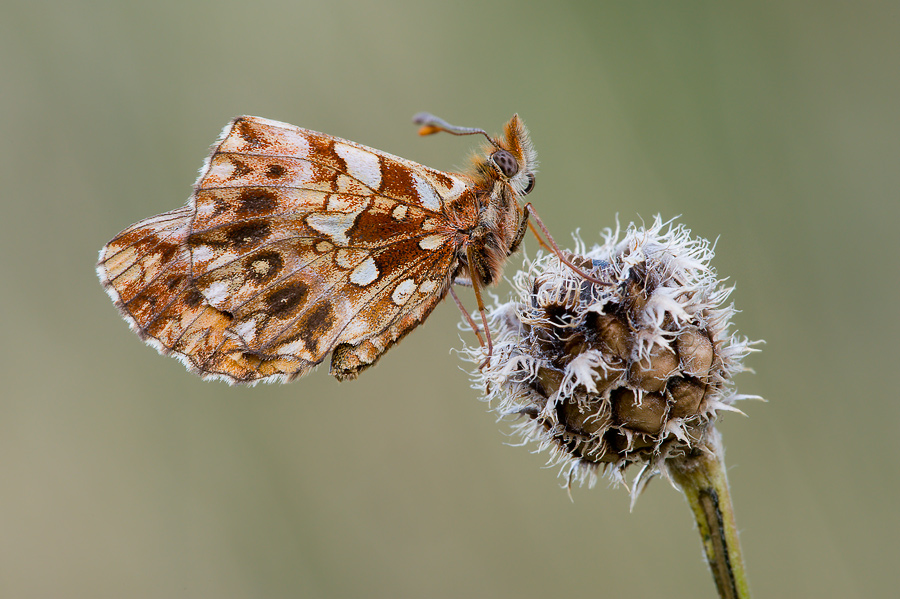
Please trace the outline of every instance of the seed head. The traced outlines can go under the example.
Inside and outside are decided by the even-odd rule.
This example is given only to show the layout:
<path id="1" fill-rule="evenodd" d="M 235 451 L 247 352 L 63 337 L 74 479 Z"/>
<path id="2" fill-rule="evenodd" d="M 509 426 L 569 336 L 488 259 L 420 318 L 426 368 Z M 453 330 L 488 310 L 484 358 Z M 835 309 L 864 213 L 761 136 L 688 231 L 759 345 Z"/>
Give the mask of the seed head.
<path id="1" fill-rule="evenodd" d="M 728 331 L 734 307 L 725 303 L 734 287 L 724 286 L 709 264 L 714 252 L 708 240 L 693 237 L 685 227 L 663 222 L 657 217 L 649 228 L 630 225 L 620 240 L 620 231 L 605 231 L 605 242 L 587 251 L 580 240 L 568 258 L 593 276 L 610 282 L 609 286 L 596 285 L 581 278 L 552 254 L 540 255 L 513 278 L 517 298 L 494 307 L 489 313 L 495 349 L 484 367 L 473 373 L 473 381 L 500 415 L 519 417 L 514 429 L 526 440 L 550 451 L 550 463 L 559 465 L 567 481 L 595 483 L 598 470 L 608 474 L 614 482 L 625 483 L 624 472 L 634 462 L 643 465 L 630 487 L 634 498 L 653 475 L 666 471 L 666 462 L 699 446 L 721 410 L 739 411 L 731 404 L 746 397 L 734 393 L 731 377 L 744 369 L 742 359 L 753 350 L 751 342 Z M 482 347 L 468 347 L 463 355 L 479 365 L 487 358 Z"/>

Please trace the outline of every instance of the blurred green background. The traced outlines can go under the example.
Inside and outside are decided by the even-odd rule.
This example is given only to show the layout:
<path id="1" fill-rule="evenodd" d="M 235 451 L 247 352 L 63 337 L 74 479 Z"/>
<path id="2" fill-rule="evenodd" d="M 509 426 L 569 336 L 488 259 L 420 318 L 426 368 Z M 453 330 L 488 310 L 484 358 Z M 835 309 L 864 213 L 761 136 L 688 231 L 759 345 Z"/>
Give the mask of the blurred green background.
<path id="1" fill-rule="evenodd" d="M 409 117 L 425 109 L 459 124 L 498 130 L 514 111 L 529 124 L 542 164 L 532 201 L 560 242 L 578 227 L 589 242 L 614 222 L 677 216 L 698 235 L 718 239 L 715 266 L 735 284 L 739 331 L 768 342 L 737 381 L 741 391 L 770 399 L 741 406 L 750 418 L 730 414 L 721 423 L 751 586 L 758 597 L 878 597 L 895 593 L 900 527 L 900 405 L 896 383 L 900 287 L 900 76 L 900 5 L 895 2 L 357 2 L 29 2 L 4 0 L 0 22 L 0 290 L 4 320 L 0 353 L 0 594 L 4 597 L 416 597 L 715 596 L 687 504 L 665 481 L 652 484 L 631 513 L 623 489 L 575 489 L 571 502 L 543 456 L 506 444 L 506 431 L 477 399 L 452 348 L 461 347 L 457 309 L 449 302 L 359 381 L 337 385 L 324 369 L 292 385 L 237 388 L 202 381 L 137 340 L 107 300 L 93 272 L 98 249 L 127 224 L 183 205 L 209 145 L 234 114 L 256 114 L 331 133 L 446 170 L 464 164 L 473 139 L 417 136 Z"/>

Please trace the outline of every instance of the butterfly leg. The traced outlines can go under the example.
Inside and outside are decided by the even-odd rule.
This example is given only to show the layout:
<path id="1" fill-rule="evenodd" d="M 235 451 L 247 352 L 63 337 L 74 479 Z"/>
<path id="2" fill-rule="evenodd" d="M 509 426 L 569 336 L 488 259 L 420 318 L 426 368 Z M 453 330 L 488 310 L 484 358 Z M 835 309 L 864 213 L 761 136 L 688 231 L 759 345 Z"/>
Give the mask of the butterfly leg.
<path id="1" fill-rule="evenodd" d="M 473 331 L 478 339 L 480 345 L 484 346 L 484 341 L 482 337 L 478 326 L 472 317 L 456 294 L 452 286 L 449 289 L 450 294 L 467 323 Z"/>
<path id="2" fill-rule="evenodd" d="M 539 216 L 531 203 L 527 203 L 524 207 L 526 219 L 529 214 L 540 230 L 546 238 L 552 251 L 562 263 L 566 265 L 579 276 L 592 283 L 604 286 L 609 286 L 613 285 L 609 281 L 605 281 L 592 276 L 577 266 L 569 260 L 558 246 Z M 541 238 L 534 229 L 532 229 L 541 244 L 543 245 Z"/>
<path id="3" fill-rule="evenodd" d="M 477 269 L 473 267 L 471 271 L 473 276 L 471 281 L 476 298 L 478 308 L 484 328 L 486 340 L 487 354 L 485 361 L 479 367 L 484 368 L 490 360 L 493 350 L 492 339 L 487 319 L 485 307 L 481 293 L 481 282 L 480 282 Z M 470 245 L 467 249 L 467 257 L 470 265 L 475 265 L 475 260 L 474 247 Z"/>

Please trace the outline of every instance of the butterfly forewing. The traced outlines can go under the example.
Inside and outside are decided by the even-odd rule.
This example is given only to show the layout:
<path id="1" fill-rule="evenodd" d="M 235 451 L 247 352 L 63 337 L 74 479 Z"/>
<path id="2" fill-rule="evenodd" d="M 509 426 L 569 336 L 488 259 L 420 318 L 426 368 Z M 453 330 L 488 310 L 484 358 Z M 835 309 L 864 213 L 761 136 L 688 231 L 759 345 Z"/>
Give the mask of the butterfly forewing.
<path id="1" fill-rule="evenodd" d="M 443 297 L 452 279 L 460 239 L 446 217 L 448 204 L 471 204 L 471 184 L 463 176 L 448 174 L 348 141 L 265 119 L 242 117 L 228 126 L 202 172 L 189 206 L 131 226 L 103 249 L 98 271 L 122 310 L 138 332 L 162 351 L 177 353 L 194 371 L 239 382 L 301 376 L 338 346 L 343 346 L 336 374 L 349 378 L 368 365 L 411 328 L 415 327 Z M 474 222 L 475 213 L 455 208 L 450 212 L 465 215 Z"/>

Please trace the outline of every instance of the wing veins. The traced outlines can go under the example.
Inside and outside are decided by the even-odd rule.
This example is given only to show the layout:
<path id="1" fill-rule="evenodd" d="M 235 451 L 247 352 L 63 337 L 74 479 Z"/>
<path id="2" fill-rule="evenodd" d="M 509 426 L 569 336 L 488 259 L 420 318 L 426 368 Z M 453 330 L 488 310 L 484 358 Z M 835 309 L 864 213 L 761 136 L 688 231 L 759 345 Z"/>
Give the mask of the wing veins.
<path id="1" fill-rule="evenodd" d="M 251 156 L 259 158 L 284 158 L 299 162 L 303 161 L 346 176 L 372 191 L 372 194 L 360 195 L 358 197 L 367 197 L 373 195 L 394 201 L 395 198 L 383 195 L 356 177 L 331 165 L 308 158 L 302 158 L 285 154 L 266 154 L 217 150 L 213 157 L 220 155 L 239 156 Z M 260 185 L 203 187 L 201 182 L 197 189 L 199 191 L 215 189 L 238 189 L 248 187 L 266 187 L 288 189 L 297 189 L 309 191 L 322 191 L 287 185 Z M 422 179 L 441 200 L 442 208 L 446 199 L 426 177 Z M 417 169 L 409 168 L 405 160 L 392 156 L 388 156 L 415 173 Z M 366 150 L 380 158 L 385 155 L 368 148 Z M 406 204 L 410 206 L 419 206 L 426 210 L 421 204 Z M 412 163 L 424 168 L 424 164 Z M 427 212 L 438 213 L 429 210 Z M 347 195 L 358 195 L 348 193 Z M 456 175 L 454 172 L 449 175 Z"/>
<path id="2" fill-rule="evenodd" d="M 297 215 L 297 212 L 282 213 L 272 214 L 264 217 L 254 216 L 233 220 L 203 229 L 196 229 L 191 231 L 191 235 L 195 234 L 203 234 L 217 231 L 238 224 L 255 221 L 264 220 L 270 220 L 277 217 L 281 217 Z M 334 238 L 326 237 L 296 236 L 280 238 L 283 239 L 316 239 L 329 242 L 333 244 L 337 247 L 352 247 L 334 244 Z M 414 239 L 420 237 L 425 237 L 429 235 L 434 234 L 436 230 L 425 231 L 416 235 L 409 235 L 404 238 L 408 239 Z M 299 219 L 290 219 L 294 221 Z M 348 213 L 339 213 L 342 214 L 350 214 Z"/>
<path id="3" fill-rule="evenodd" d="M 382 251 L 402 242 L 427 237 L 434 232 L 428 231 L 412 235 L 383 238 L 383 240 L 390 242 L 382 245 L 367 247 L 349 245 L 343 246 L 335 245 L 332 239 L 325 237 L 288 236 L 265 242 L 256 247 L 253 251 L 236 257 L 232 260 L 205 271 L 199 276 L 195 276 L 192 269 L 192 280 L 197 280 L 209 274 L 232 265 L 250 256 L 254 255 L 264 248 L 280 243 L 295 240 L 309 239 L 331 243 L 335 248 L 362 251 L 372 254 L 375 250 Z M 250 301 L 262 293 L 265 289 L 282 281 L 287 277 L 298 272 L 318 260 L 313 260 L 288 274 L 281 277 L 246 301 Z M 317 259 L 333 254 L 332 250 L 321 256 L 317 256 Z M 235 308 L 238 309 L 247 303 L 245 302 Z M 426 250 L 432 253 L 436 250 Z"/>
<path id="4" fill-rule="evenodd" d="M 155 310 L 154 316 L 144 325 L 138 324 L 137 319 L 134 314 L 129 311 L 129 314 L 142 333 L 157 340 L 162 344 L 160 339 L 149 334 L 149 329 L 162 315 L 162 314 L 178 301 L 179 296 L 175 295 L 172 300 L 165 305 L 161 310 Z M 122 303 L 122 309 L 126 309 L 127 303 Z M 128 303 L 137 298 L 139 294 L 132 298 Z M 171 348 L 167 348 L 167 350 L 171 350 Z"/>
<path id="5" fill-rule="evenodd" d="M 393 318 L 379 331 L 374 332 L 372 336 L 380 332 L 385 330 L 395 323 L 404 311 L 404 308 L 409 304 L 404 304 Z M 387 285 L 385 285 L 382 289 L 372 295 L 370 300 L 364 303 L 362 307 L 367 307 L 374 303 L 379 296 L 384 292 Z M 343 328 L 339 331 L 338 336 L 344 331 L 353 319 L 352 317 Z M 436 260 L 441 257 L 440 254 L 436 255 L 426 255 L 425 258 L 433 258 Z M 427 297 L 414 305 L 416 306 L 425 301 L 426 301 Z M 361 309 L 357 310 L 357 314 L 362 311 Z M 408 272 L 412 268 L 403 271 Z"/>
<path id="6" fill-rule="evenodd" d="M 273 281 L 272 283 L 265 286 L 241 303 L 235 306 L 233 311 L 238 311 L 270 289 L 275 288 L 287 279 L 301 272 L 317 262 L 324 260 L 330 257 L 331 251 L 323 255 L 317 256 L 308 262 Z"/>
<path id="7" fill-rule="evenodd" d="M 372 300 L 362 305 L 368 306 L 377 297 L 395 280 L 399 278 L 404 273 L 412 269 L 406 268 L 402 270 L 398 270 L 396 275 L 389 279 L 381 277 L 379 288 L 374 292 L 370 294 Z M 261 347 L 265 348 L 269 347 L 284 334 L 284 332 L 294 326 L 299 319 L 316 305 L 312 303 L 309 307 L 303 310 L 298 314 L 285 326 L 280 329 L 277 334 L 271 337 L 272 341 Z M 416 265 L 435 254 L 441 255 L 439 252 L 426 252 L 413 263 Z M 340 278 L 338 281 L 324 291 L 329 291 L 343 282 Z M 341 333 L 353 319 L 352 316 L 341 330 Z M 362 311 L 356 310 L 354 316 Z"/>
<path id="8" fill-rule="evenodd" d="M 149 255 L 153 254 L 159 243 L 157 243 L 153 248 L 139 255 L 139 256 L 130 266 L 111 278 L 107 279 L 107 284 L 114 287 L 113 282 L 123 275 Z M 152 280 L 143 286 L 146 287 L 157 279 L 168 269 L 165 268 L 161 268 L 159 273 L 151 279 Z M 122 253 L 127 248 L 125 248 L 103 261 L 104 269 L 106 263 L 113 257 Z M 164 241 L 177 232 L 174 230 L 171 234 L 160 239 L 160 242 Z M 142 240 L 139 240 L 126 247 L 131 248 L 138 244 Z"/>

